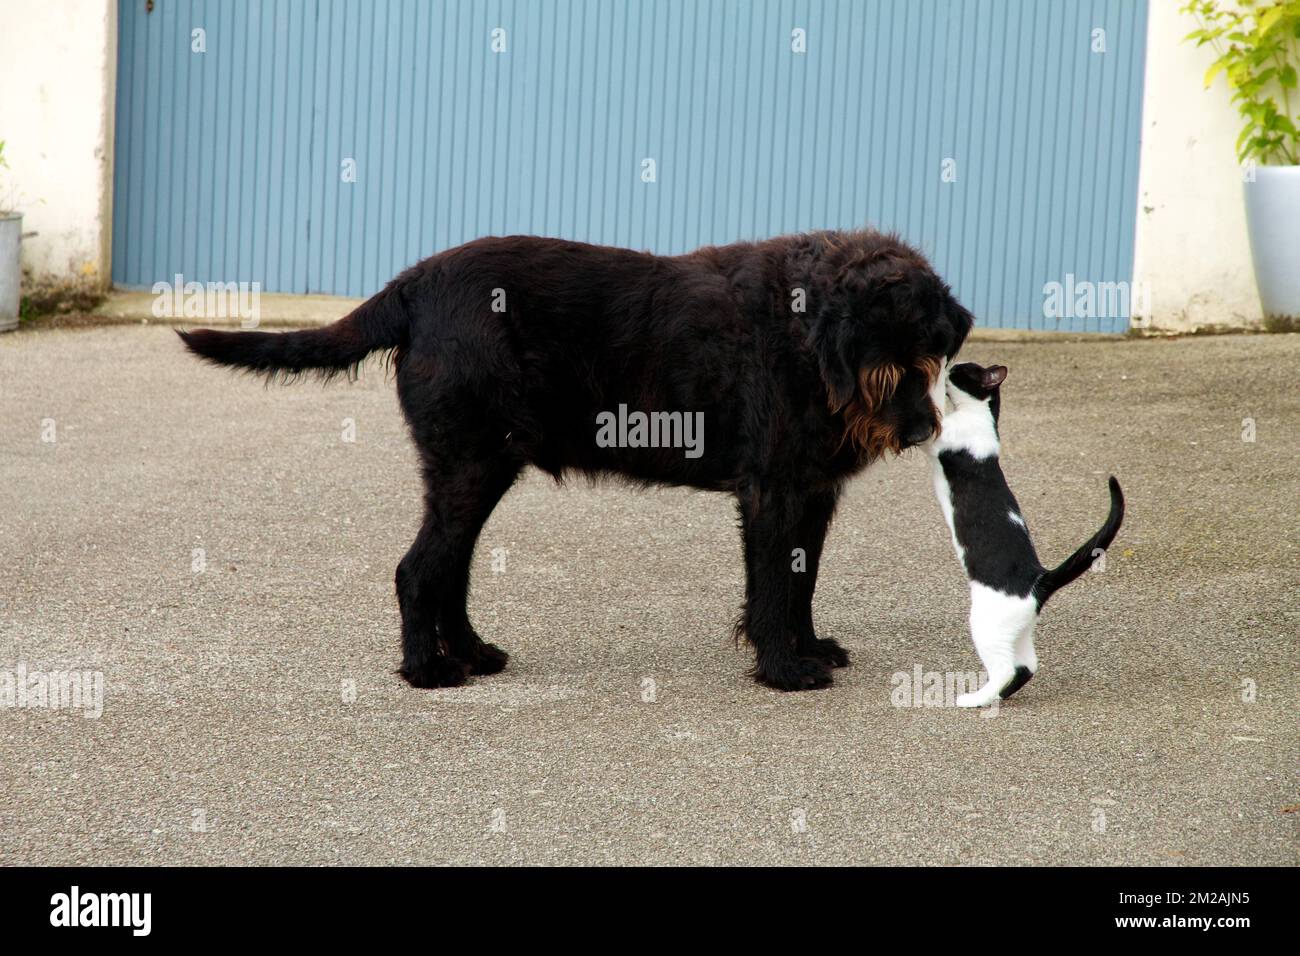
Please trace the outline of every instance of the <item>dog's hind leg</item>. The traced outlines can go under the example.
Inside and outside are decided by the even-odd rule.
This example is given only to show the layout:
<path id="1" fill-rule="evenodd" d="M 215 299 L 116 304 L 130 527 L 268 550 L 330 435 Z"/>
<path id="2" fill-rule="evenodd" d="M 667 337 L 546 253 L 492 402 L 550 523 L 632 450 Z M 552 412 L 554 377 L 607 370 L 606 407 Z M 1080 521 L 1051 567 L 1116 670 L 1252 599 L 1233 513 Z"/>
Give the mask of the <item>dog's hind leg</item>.
<path id="1" fill-rule="evenodd" d="M 792 566 L 792 554 L 795 549 L 799 519 L 803 512 L 804 496 L 791 492 L 773 492 L 757 489 L 739 495 L 746 570 L 746 601 L 741 627 L 756 651 L 755 680 L 777 689 L 790 691 L 826 687 L 832 682 L 830 667 L 822 657 L 801 656 L 796 649 L 796 634 L 791 628 L 791 603 L 795 572 Z"/>
<path id="2" fill-rule="evenodd" d="M 821 658 L 834 667 L 848 666 L 850 656 L 836 640 L 816 637 L 813 619 L 812 605 L 824 543 L 837 502 L 839 491 L 835 489 L 811 494 L 806 501 L 796 531 L 794 553 L 790 556 L 793 573 L 790 607 L 790 627 L 795 636 L 796 652 L 799 656 Z"/>
<path id="3" fill-rule="evenodd" d="M 451 655 L 467 662 L 471 674 L 482 675 L 497 673 L 506 667 L 508 654 L 497 646 L 483 641 L 470 623 L 467 607 L 472 559 L 478 536 L 492 511 L 517 478 L 522 466 L 518 463 L 502 459 L 486 470 L 477 489 L 477 501 L 466 514 L 454 542 L 449 542 L 445 587 L 440 604 L 438 618 L 438 636 Z"/>
<path id="4" fill-rule="evenodd" d="M 403 661 L 399 673 L 415 687 L 442 687 L 462 684 L 468 675 L 495 673 L 504 667 L 508 656 L 501 649 L 482 641 L 469 622 L 466 605 L 473 552 L 481 527 L 522 469 L 519 462 L 500 456 L 484 461 L 453 457 L 449 450 L 447 457 L 425 453 L 426 513 L 419 535 L 397 568 L 396 584 L 402 619 Z"/>

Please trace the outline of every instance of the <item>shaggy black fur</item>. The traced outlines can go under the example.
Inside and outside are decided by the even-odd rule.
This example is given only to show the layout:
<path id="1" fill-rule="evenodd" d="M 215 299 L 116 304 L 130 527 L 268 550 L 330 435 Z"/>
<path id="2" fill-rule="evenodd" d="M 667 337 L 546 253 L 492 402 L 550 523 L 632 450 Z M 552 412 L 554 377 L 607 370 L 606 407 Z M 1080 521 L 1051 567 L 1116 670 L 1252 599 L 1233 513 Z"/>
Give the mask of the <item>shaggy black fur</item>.
<path id="1" fill-rule="evenodd" d="M 323 329 L 283 333 L 196 331 L 180 334 L 191 351 L 211 361 L 275 376 L 309 371 L 328 375 L 351 369 L 374 350 L 394 350 L 398 394 L 422 463 L 426 492 L 424 525 L 395 574 L 403 631 L 402 675 L 416 687 L 445 687 L 503 669 L 508 655 L 476 634 L 466 611 L 471 559 L 480 528 L 527 463 L 558 477 L 568 470 L 728 492 L 737 498 L 747 575 L 746 599 L 739 628 L 756 647 L 755 678 L 783 691 L 825 686 L 848 655 L 835 641 L 816 637 L 811 610 L 823 543 L 844 481 L 876 458 L 924 442 L 939 425 L 928 390 L 970 330 L 972 320 L 918 252 L 892 237 L 868 231 L 815 233 L 707 248 L 677 258 L 537 237 L 484 238 L 431 257 L 402 273 L 352 314 Z M 680 447 L 600 447 L 596 417 L 622 405 L 633 411 L 703 413 L 703 454 L 689 458 Z"/>

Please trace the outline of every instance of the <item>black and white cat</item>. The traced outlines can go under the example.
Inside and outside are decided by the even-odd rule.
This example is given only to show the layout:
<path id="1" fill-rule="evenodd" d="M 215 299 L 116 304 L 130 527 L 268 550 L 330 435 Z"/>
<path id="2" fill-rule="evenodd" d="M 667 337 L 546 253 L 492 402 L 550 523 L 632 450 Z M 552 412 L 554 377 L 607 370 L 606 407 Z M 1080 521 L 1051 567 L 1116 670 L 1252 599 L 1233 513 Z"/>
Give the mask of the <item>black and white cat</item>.
<path id="1" fill-rule="evenodd" d="M 1039 561 L 1018 504 L 1005 479 L 999 463 L 999 388 L 1008 373 L 1005 366 L 982 367 L 972 362 L 952 366 L 948 373 L 941 434 L 925 446 L 932 458 L 934 486 L 957 553 L 969 577 L 971 597 L 970 622 L 973 642 L 988 674 L 988 682 L 976 691 L 957 696 L 957 706 L 982 707 L 1006 698 L 1023 686 L 1039 668 L 1034 646 L 1034 629 L 1042 606 L 1053 593 L 1078 578 L 1112 542 L 1122 522 L 1125 501 L 1116 478 L 1109 478 L 1111 502 L 1109 516 L 1099 531 L 1057 568 L 1048 571 Z"/>

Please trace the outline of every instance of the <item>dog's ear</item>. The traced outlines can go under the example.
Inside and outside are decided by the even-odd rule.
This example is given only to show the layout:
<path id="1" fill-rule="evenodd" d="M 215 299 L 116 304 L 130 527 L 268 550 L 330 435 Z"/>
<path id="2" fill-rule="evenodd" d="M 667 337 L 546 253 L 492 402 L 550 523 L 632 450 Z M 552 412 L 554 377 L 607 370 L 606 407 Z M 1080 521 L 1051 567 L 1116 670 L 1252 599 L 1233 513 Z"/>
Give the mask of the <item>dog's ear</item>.
<path id="1" fill-rule="evenodd" d="M 947 300 L 945 313 L 950 331 L 940 349 L 947 358 L 951 359 L 960 349 L 971 330 L 974 324 L 974 315 L 953 299 L 949 292 L 946 296 Z"/>
<path id="2" fill-rule="evenodd" d="M 988 391 L 997 390 L 1006 378 L 1008 373 L 1007 367 L 999 365 L 994 365 L 983 370 L 982 379 L 983 388 Z"/>
<path id="3" fill-rule="evenodd" d="M 820 305 L 809 330 L 808 343 L 817 360 L 827 392 L 831 411 L 838 413 L 859 396 L 872 408 L 880 406 L 894 393 L 907 369 L 894 355 L 910 352 L 915 346 L 916 329 L 909 326 L 913 293 L 909 284 L 909 269 L 893 258 L 875 259 L 846 264 L 822 293 Z"/>
<path id="4" fill-rule="evenodd" d="M 852 320 L 854 293 L 860 294 L 865 291 L 865 283 L 861 289 L 848 289 L 842 275 L 831 287 L 823 291 L 822 300 L 811 324 L 808 343 L 816 358 L 827 393 L 831 411 L 838 413 L 854 398 L 859 385 L 860 353 L 864 344 L 859 325 Z"/>

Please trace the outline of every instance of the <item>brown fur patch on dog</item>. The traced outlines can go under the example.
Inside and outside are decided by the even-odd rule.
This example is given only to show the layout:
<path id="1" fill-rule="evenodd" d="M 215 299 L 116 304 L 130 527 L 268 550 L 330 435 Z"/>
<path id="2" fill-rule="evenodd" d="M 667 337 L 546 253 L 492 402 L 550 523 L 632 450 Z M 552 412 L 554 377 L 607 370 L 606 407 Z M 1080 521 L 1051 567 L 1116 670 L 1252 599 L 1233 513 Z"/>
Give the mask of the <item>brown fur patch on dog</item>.
<path id="1" fill-rule="evenodd" d="M 926 355 L 919 358 L 915 366 L 925 375 L 932 386 L 938 378 L 944 374 L 944 364 L 938 357 Z M 935 408 L 931 400 L 931 406 L 934 410 L 935 419 L 937 423 L 935 438 L 942 432 L 943 408 Z"/>
<path id="2" fill-rule="evenodd" d="M 906 372 L 903 366 L 893 363 L 887 363 L 861 369 L 859 376 L 859 390 L 844 409 L 845 432 L 843 440 L 848 440 L 859 453 L 873 460 L 888 451 L 898 452 L 900 448 L 899 438 L 895 430 L 877 414 L 881 406 L 891 398 Z"/>
<path id="3" fill-rule="evenodd" d="M 844 409 L 845 431 L 843 441 L 849 441 L 859 453 L 870 459 L 878 458 L 886 452 L 901 453 L 901 441 L 895 428 L 878 414 L 880 408 L 892 398 L 907 371 L 905 366 L 895 363 L 885 363 L 861 369 L 859 376 L 859 391 Z M 921 356 L 915 366 L 932 384 L 942 372 L 942 363 L 937 357 Z M 935 420 L 942 422 L 941 410 L 935 409 Z"/>

